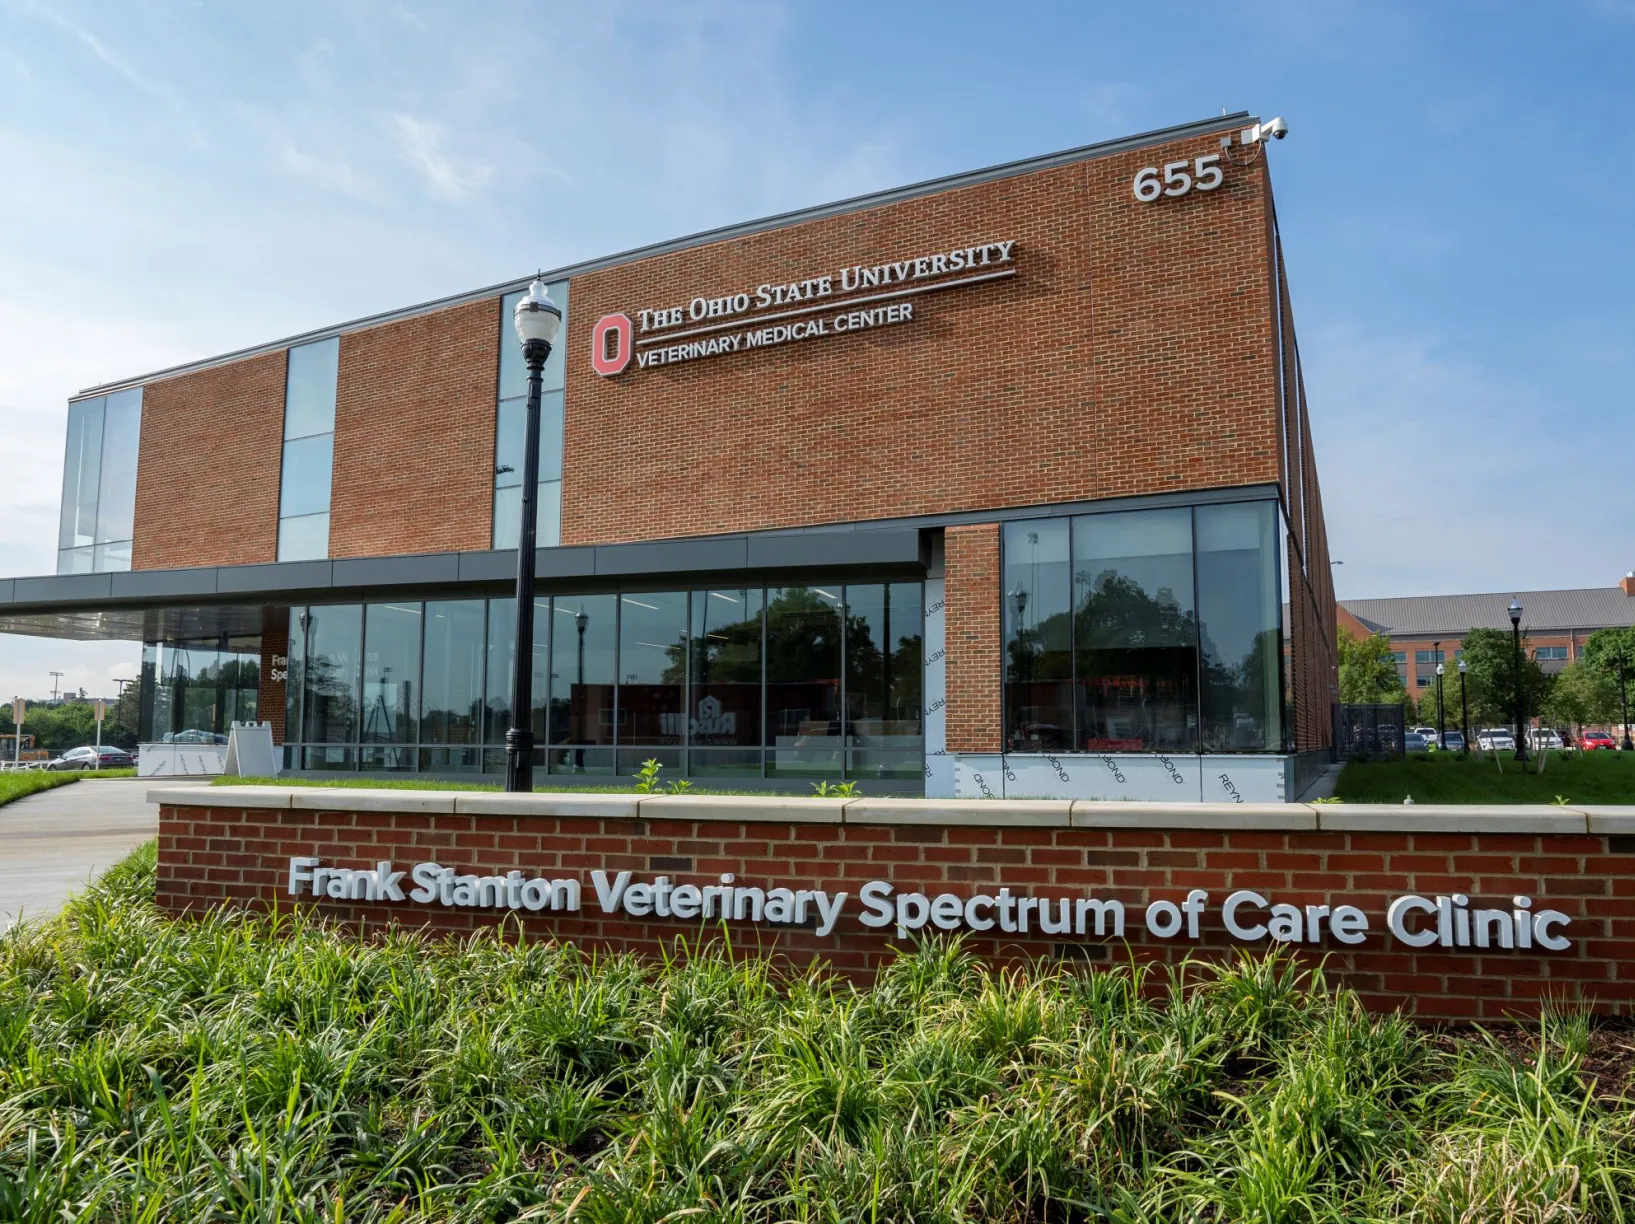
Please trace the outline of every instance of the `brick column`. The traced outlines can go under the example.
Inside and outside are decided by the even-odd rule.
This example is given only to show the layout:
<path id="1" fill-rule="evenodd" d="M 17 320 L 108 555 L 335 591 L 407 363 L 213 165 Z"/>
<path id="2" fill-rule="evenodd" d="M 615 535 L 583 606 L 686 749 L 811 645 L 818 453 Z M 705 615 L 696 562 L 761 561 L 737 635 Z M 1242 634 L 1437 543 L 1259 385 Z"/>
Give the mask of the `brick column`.
<path id="1" fill-rule="evenodd" d="M 289 646 L 289 609 L 279 608 L 265 610 L 262 629 L 258 708 L 258 719 L 271 724 L 274 744 L 283 744 L 285 736 L 286 681 L 273 677 L 287 675 Z"/>
<path id="2" fill-rule="evenodd" d="M 945 533 L 947 684 L 947 747 L 950 752 L 997 752 L 1002 750 L 1002 650 L 999 527 L 996 523 L 948 527 Z"/>

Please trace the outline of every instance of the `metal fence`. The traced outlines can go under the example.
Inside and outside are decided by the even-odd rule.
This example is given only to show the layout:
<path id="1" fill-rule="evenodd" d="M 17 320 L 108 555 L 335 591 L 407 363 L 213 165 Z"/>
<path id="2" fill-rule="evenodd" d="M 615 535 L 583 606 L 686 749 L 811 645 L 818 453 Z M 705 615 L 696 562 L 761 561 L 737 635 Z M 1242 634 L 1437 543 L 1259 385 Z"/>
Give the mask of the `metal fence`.
<path id="1" fill-rule="evenodd" d="M 1398 705 L 1336 704 L 1334 708 L 1334 742 L 1337 761 L 1400 759 L 1404 754 L 1405 715 L 1403 707 Z"/>

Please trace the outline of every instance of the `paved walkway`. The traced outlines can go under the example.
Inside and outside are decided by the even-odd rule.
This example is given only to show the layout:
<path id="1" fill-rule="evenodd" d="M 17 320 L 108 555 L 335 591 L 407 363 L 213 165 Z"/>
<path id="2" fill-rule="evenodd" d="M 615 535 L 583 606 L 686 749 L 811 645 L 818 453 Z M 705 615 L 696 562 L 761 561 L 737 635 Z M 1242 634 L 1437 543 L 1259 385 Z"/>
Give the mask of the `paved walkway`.
<path id="1" fill-rule="evenodd" d="M 30 919 L 55 914 L 71 894 L 157 832 L 157 807 L 145 801 L 150 779 L 82 780 L 0 806 L 0 931 L 4 931 L 22 916 Z"/>

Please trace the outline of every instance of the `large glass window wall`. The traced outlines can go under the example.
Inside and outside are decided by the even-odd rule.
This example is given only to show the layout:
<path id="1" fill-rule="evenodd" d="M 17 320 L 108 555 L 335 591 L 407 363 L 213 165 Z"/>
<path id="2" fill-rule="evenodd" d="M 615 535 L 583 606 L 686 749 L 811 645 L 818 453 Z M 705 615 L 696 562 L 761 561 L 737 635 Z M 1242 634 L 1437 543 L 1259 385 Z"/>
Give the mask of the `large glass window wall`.
<path id="1" fill-rule="evenodd" d="M 60 518 L 57 573 L 65 574 L 130 570 L 142 401 L 142 388 L 134 388 L 69 404 Z"/>
<path id="2" fill-rule="evenodd" d="M 260 639 L 227 637 L 204 641 L 145 645 L 143 655 L 139 736 L 146 742 L 184 743 L 226 743 L 233 721 L 253 722 L 259 719 Z"/>
<path id="3" fill-rule="evenodd" d="M 513 323 L 513 311 L 524 294 L 517 291 L 502 298 L 500 325 L 500 356 L 497 400 L 493 527 L 493 546 L 497 549 L 516 548 L 520 516 L 527 387 L 527 372 Z M 567 280 L 549 285 L 550 298 L 563 310 L 563 324 L 542 373 L 542 385 L 536 505 L 536 539 L 539 547 L 554 547 L 560 543 L 561 489 L 563 458 L 565 356 L 569 337 Z"/>
<path id="4" fill-rule="evenodd" d="M 280 562 L 328 557 L 339 339 L 334 337 L 288 350 L 277 557 Z"/>
<path id="5" fill-rule="evenodd" d="M 1005 524 L 1003 538 L 1005 741 L 1013 752 L 1274 752 L 1284 750 L 1288 722 L 1282 671 L 1279 530 L 1276 502 L 1263 501 L 1018 521 Z"/>
<path id="6" fill-rule="evenodd" d="M 534 671 L 536 763 L 554 774 L 630 775 L 648 758 L 660 759 L 671 776 L 916 779 L 923 775 L 922 585 L 917 582 L 557 595 L 536 600 Z M 502 772 L 509 714 L 515 610 L 509 599 L 298 607 L 292 610 L 285 763 L 296 770 L 416 770 L 435 773 Z"/>

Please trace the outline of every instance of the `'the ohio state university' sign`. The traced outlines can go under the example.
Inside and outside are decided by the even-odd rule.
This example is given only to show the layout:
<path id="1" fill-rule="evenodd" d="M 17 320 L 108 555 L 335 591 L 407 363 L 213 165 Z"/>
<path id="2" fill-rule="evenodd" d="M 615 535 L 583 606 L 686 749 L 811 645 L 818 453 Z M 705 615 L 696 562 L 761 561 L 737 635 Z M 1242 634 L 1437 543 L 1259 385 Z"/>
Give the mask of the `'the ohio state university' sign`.
<path id="1" fill-rule="evenodd" d="M 636 310 L 636 320 L 621 311 L 599 318 L 591 333 L 591 368 L 604 378 L 620 374 L 634 361 L 642 369 L 910 322 L 916 318 L 914 297 L 925 293 L 996 281 L 1014 276 L 1015 240 L 982 243 L 874 265 L 853 265 L 834 272 L 797 281 L 761 284 L 750 290 L 715 297 L 695 296 L 684 305 Z"/>

